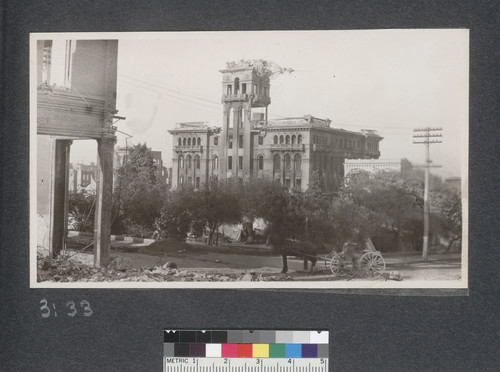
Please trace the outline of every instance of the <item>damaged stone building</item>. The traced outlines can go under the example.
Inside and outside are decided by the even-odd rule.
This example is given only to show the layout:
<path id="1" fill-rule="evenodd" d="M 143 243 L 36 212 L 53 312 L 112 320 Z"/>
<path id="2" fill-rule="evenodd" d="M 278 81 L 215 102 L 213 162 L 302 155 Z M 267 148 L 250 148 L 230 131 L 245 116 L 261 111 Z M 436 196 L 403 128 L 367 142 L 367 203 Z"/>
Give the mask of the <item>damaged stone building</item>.
<path id="1" fill-rule="evenodd" d="M 222 97 L 223 115 L 222 126 L 211 126 L 205 122 L 190 122 L 178 123 L 175 129 L 169 131 L 173 138 L 172 173 L 172 188 L 188 185 L 198 187 L 212 177 L 220 179 L 235 178 L 242 180 L 250 177 L 269 178 L 281 183 L 292 189 L 305 191 L 310 184 L 313 174 L 319 174 L 325 191 L 334 191 L 343 183 L 345 159 L 378 159 L 380 155 L 379 142 L 383 139 L 374 130 L 349 131 L 333 127 L 329 119 L 316 118 L 310 115 L 276 120 L 268 120 L 268 107 L 271 103 L 270 90 L 270 74 L 248 61 L 227 63 L 226 69 L 222 70 Z"/>

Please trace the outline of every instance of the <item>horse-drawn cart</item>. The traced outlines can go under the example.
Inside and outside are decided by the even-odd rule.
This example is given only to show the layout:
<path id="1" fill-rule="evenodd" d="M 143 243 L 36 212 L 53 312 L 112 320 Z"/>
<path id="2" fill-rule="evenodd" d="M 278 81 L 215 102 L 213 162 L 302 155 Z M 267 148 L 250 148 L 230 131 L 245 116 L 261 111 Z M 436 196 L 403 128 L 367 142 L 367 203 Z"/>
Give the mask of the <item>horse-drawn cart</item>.
<path id="1" fill-rule="evenodd" d="M 344 244 L 342 251 L 339 253 L 335 251 L 330 252 L 326 257 L 319 257 L 324 260 L 326 269 L 331 271 L 334 276 L 338 276 L 359 275 L 365 277 L 371 277 L 382 276 L 386 267 L 385 261 L 381 253 L 377 251 L 370 239 L 368 238 L 365 244 L 348 242 Z"/>

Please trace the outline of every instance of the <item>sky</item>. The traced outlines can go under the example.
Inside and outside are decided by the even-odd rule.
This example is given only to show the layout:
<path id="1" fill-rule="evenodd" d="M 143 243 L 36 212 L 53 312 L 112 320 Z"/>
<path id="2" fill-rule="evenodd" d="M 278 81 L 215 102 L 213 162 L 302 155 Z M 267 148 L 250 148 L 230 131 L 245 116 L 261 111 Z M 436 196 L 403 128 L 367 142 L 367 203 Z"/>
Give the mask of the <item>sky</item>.
<path id="1" fill-rule="evenodd" d="M 154 150 L 162 151 L 162 157 L 167 166 L 171 165 L 172 139 L 168 132 L 177 122 L 204 121 L 220 127 L 222 119 L 222 76 L 219 71 L 225 68 L 226 62 L 244 59 L 264 59 L 295 71 L 290 74 L 278 74 L 271 80 L 269 118 L 300 117 L 307 114 L 332 120 L 331 126 L 348 130 L 374 129 L 384 138 L 380 145 L 381 159 L 399 159 L 406 158 L 415 164 L 423 164 L 425 160 L 424 145 L 413 144 L 413 129 L 425 127 L 442 128 L 442 143 L 431 145 L 430 154 L 434 164 L 443 166 L 432 171 L 444 177 L 463 176 L 467 164 L 469 40 L 468 30 L 430 30 L 299 31 L 147 33 L 102 35 L 101 38 L 119 38 L 117 101 L 118 114 L 127 118 L 115 124 L 118 130 L 132 136 L 125 142 L 126 134 L 117 133 L 119 147 L 145 142 Z M 95 162 L 95 144 L 76 140 L 72 149 L 72 161 Z"/>

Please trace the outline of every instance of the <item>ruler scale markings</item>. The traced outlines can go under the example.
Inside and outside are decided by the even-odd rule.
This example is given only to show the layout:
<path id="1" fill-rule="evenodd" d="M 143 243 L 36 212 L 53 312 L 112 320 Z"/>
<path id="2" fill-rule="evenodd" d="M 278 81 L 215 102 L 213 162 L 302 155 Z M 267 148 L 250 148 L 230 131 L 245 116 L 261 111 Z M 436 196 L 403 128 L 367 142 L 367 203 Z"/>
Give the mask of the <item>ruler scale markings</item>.
<path id="1" fill-rule="evenodd" d="M 163 352 L 164 362 L 164 372 L 324 372 L 328 371 L 329 351 L 329 331 L 246 331 L 242 330 L 228 331 L 199 331 L 195 330 L 181 331 L 165 330 Z"/>

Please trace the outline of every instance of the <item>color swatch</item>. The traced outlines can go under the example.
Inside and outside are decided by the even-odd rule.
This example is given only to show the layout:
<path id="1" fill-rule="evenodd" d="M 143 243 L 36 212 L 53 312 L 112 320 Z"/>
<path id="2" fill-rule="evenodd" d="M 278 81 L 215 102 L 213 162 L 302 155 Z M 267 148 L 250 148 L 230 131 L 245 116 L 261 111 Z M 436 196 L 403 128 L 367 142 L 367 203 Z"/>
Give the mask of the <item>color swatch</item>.
<path id="1" fill-rule="evenodd" d="M 281 331 L 259 330 L 229 330 L 225 331 L 217 330 L 198 331 L 186 330 L 164 330 L 164 357 L 222 358 L 328 358 L 328 351 L 329 331 L 291 331 L 285 330 Z"/>

